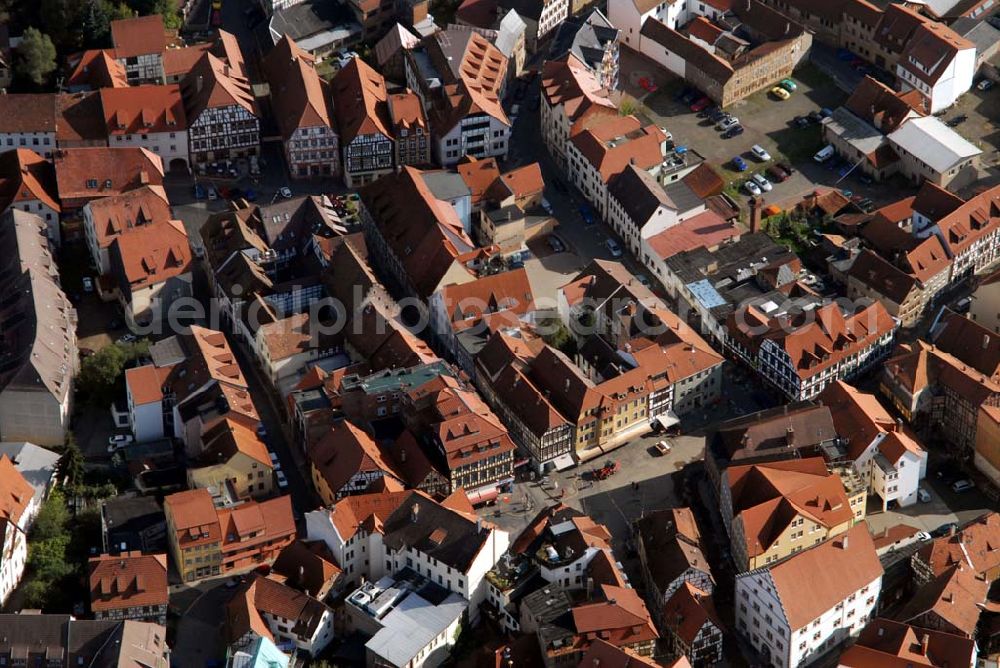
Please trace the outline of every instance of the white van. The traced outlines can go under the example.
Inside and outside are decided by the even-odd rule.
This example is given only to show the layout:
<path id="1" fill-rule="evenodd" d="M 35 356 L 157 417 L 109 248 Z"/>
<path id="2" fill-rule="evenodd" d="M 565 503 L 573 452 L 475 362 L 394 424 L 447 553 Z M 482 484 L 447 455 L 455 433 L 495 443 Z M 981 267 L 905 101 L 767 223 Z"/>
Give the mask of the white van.
<path id="1" fill-rule="evenodd" d="M 813 156 L 816 162 L 822 163 L 830 159 L 834 155 L 835 151 L 834 147 L 831 145 L 827 145 Z"/>

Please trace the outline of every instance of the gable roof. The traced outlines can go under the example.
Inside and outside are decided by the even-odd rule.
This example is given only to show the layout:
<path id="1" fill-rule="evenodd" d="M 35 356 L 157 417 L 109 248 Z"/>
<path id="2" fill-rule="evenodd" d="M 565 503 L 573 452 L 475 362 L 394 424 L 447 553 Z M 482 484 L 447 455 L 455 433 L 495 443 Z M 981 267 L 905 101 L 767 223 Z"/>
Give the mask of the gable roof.
<path id="1" fill-rule="evenodd" d="M 98 91 L 103 111 L 106 129 L 108 136 L 158 133 L 183 131 L 187 129 L 187 121 L 179 84 L 169 85 L 147 85 L 116 88 L 103 88 Z"/>
<path id="2" fill-rule="evenodd" d="M 146 16 L 115 20 L 110 23 L 111 36 L 116 58 L 122 59 L 150 54 L 162 54 L 166 48 L 167 43 L 163 17 L 159 14 L 151 14 Z"/>
<path id="3" fill-rule="evenodd" d="M 161 157 L 144 148 L 131 148 L 89 147 L 61 149 L 54 156 L 57 188 L 61 202 L 66 206 L 67 200 L 80 199 L 89 200 L 118 194 L 145 185 L 163 185 L 164 172 Z"/>
<path id="4" fill-rule="evenodd" d="M 362 135 L 380 134 L 389 139 L 393 136 L 390 127 L 387 104 L 388 94 L 384 78 L 361 59 L 356 56 L 336 74 L 331 85 L 333 101 L 340 132 L 340 142 L 345 145 Z"/>
<path id="5" fill-rule="evenodd" d="M 58 213 L 61 209 L 58 199 L 55 172 L 51 163 L 30 149 L 13 149 L 0 154 L 0 210 L 24 201 L 37 200 Z"/>
<path id="6" fill-rule="evenodd" d="M 125 608 L 153 606 L 166 606 L 168 601 L 167 570 L 167 554 L 152 554 L 144 555 L 139 552 L 130 552 L 119 555 L 104 554 L 90 559 L 88 564 L 91 610 L 96 613 Z"/>
<path id="7" fill-rule="evenodd" d="M 262 66 L 271 88 L 271 102 L 276 120 L 286 141 L 300 128 L 333 127 L 333 100 L 327 85 L 319 76 L 315 68 L 313 56 L 302 50 L 287 34 L 275 46 L 262 61 Z"/>
<path id="8" fill-rule="evenodd" d="M 205 110 L 211 108 L 240 107 L 252 116 L 257 117 L 256 105 L 249 80 L 240 72 L 240 68 L 231 65 L 210 52 L 205 52 L 181 83 L 181 88 L 185 103 L 185 110 L 189 123 L 194 124 Z"/>
<path id="9" fill-rule="evenodd" d="M 794 630 L 800 629 L 854 593 L 882 576 L 883 568 L 876 554 L 866 522 L 860 522 L 842 535 L 800 552 L 767 568 L 790 628 Z M 752 577 L 759 571 L 751 571 L 736 578 Z"/>

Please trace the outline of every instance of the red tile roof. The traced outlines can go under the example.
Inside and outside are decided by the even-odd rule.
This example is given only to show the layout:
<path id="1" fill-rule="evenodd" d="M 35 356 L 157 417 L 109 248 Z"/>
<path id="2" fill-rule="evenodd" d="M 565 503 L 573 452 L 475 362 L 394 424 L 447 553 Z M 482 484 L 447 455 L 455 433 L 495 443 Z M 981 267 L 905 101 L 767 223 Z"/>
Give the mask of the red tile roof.
<path id="1" fill-rule="evenodd" d="M 599 80 L 589 68 L 574 55 L 569 54 L 562 59 L 547 61 L 543 66 L 541 76 L 541 90 L 547 104 L 551 107 L 564 105 L 563 112 L 571 124 L 592 112 L 596 108 L 606 116 L 617 116 L 617 106 L 610 98 L 610 92 L 603 88 Z"/>
<path id="2" fill-rule="evenodd" d="M 855 645 L 847 649 L 840 657 L 838 665 L 844 668 L 914 668 L 919 667 L 936 668 L 970 666 L 977 652 L 974 640 L 945 632 L 912 626 L 882 618 L 871 620 L 861 633 Z"/>
<path id="3" fill-rule="evenodd" d="M 96 199 L 89 204 L 96 239 L 99 248 L 107 248 L 115 238 L 123 234 L 128 234 L 141 227 L 152 223 L 170 220 L 172 213 L 164 187 L 158 185 L 141 187 L 117 195 Z"/>
<path id="4" fill-rule="evenodd" d="M 92 148 L 74 148 L 57 151 L 54 156 L 58 192 L 64 206 L 68 204 L 67 200 L 89 200 L 114 195 L 146 185 L 162 186 L 164 174 L 161 157 L 144 148 L 115 148 L 96 147 Z"/>
<path id="5" fill-rule="evenodd" d="M 49 207 L 57 213 L 61 211 L 57 196 L 55 172 L 51 163 L 30 149 L 15 149 L 0 154 L 0 211 L 6 210 L 10 206 L 23 202 L 36 200 Z"/>
<path id="6" fill-rule="evenodd" d="M 118 88 L 102 88 L 99 92 L 108 136 L 186 131 L 188 126 L 179 84 L 169 85 L 147 85 Z"/>
<path id="7" fill-rule="evenodd" d="M 936 576 L 944 573 L 955 564 L 963 563 L 970 567 L 974 573 L 986 573 L 1000 568 L 1000 516 L 995 511 L 980 517 L 954 534 L 937 538 L 920 549 L 916 556 L 929 567 Z"/>
<path id="8" fill-rule="evenodd" d="M 162 54 L 166 49 L 167 41 L 163 19 L 158 13 L 145 16 L 111 21 L 111 35 L 116 57 L 121 59 L 149 54 Z"/>
<path id="9" fill-rule="evenodd" d="M 651 248 L 660 258 L 665 259 L 680 253 L 702 247 L 711 249 L 731 239 L 738 239 L 741 233 L 740 228 L 722 218 L 714 212 L 709 210 L 696 215 L 647 239 Z"/>
<path id="10" fill-rule="evenodd" d="M 127 280 L 127 285 L 119 285 L 122 290 L 134 291 L 191 272 L 192 256 L 185 229 L 180 221 L 168 220 L 155 222 L 135 228 L 130 232 L 115 238 L 109 249 L 113 268 L 121 279 Z"/>
<path id="11" fill-rule="evenodd" d="M 865 522 L 861 522 L 840 536 L 798 553 L 770 567 L 770 576 L 792 631 L 802 628 L 853 594 L 882 576 L 883 568 L 877 556 Z"/>
<path id="12" fill-rule="evenodd" d="M 95 90 L 128 86 L 126 73 L 123 65 L 117 61 L 113 50 L 103 49 L 84 51 L 80 56 L 66 81 L 66 85 L 68 89 L 85 88 Z"/>
<path id="13" fill-rule="evenodd" d="M 411 491 L 396 491 L 350 496 L 340 500 L 330 509 L 330 518 L 342 541 L 347 542 L 365 524 L 380 526 L 382 522 L 392 514 L 410 495 Z"/>
<path id="14" fill-rule="evenodd" d="M 315 68 L 313 57 L 302 49 L 286 34 L 262 61 L 262 66 L 270 85 L 271 93 L 270 99 L 275 118 L 285 140 L 290 139 L 295 131 L 301 128 L 311 128 L 318 127 L 333 128 L 333 103 L 328 86 L 319 76 Z"/>
<path id="15" fill-rule="evenodd" d="M 9 520 L 22 527 L 25 521 L 23 515 L 32 499 L 34 494 L 34 488 L 28 483 L 12 461 L 6 454 L 1 454 L 0 459 L 0 520 Z"/>
<path id="16" fill-rule="evenodd" d="M 389 139 L 393 138 L 388 111 L 388 96 L 384 77 L 360 59 L 356 57 L 336 75 L 331 84 L 333 101 L 340 132 L 340 140 L 343 145 L 350 144 L 357 136 L 380 134 Z"/>
<path id="17" fill-rule="evenodd" d="M 655 125 L 643 126 L 639 119 L 633 116 L 619 116 L 612 118 L 600 118 L 584 127 L 577 128 L 571 140 L 583 157 L 597 170 L 602 181 L 606 184 L 631 164 L 640 169 L 649 170 L 659 165 L 663 159 L 662 143 L 666 140 L 663 132 Z"/>
<path id="18" fill-rule="evenodd" d="M 172 521 L 176 534 L 175 538 L 181 547 L 185 548 L 191 545 L 221 542 L 221 530 L 211 496 L 207 489 L 200 488 L 168 495 L 164 500 L 164 512 Z"/>
<path id="19" fill-rule="evenodd" d="M 124 608 L 154 606 L 166 606 L 168 602 L 167 559 L 166 554 L 150 554 L 144 555 L 140 552 L 129 552 L 117 556 L 106 554 L 91 558 L 88 563 L 91 610 L 96 613 Z"/>

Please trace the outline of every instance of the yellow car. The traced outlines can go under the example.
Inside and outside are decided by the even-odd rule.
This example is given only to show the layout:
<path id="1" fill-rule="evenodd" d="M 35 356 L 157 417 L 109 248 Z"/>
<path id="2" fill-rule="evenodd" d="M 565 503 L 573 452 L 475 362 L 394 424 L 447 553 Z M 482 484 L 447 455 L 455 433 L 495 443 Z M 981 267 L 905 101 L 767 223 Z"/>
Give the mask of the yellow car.
<path id="1" fill-rule="evenodd" d="M 783 88 L 779 86 L 775 86 L 770 91 L 772 95 L 779 99 L 783 101 L 789 99 L 790 95 L 788 91 Z"/>

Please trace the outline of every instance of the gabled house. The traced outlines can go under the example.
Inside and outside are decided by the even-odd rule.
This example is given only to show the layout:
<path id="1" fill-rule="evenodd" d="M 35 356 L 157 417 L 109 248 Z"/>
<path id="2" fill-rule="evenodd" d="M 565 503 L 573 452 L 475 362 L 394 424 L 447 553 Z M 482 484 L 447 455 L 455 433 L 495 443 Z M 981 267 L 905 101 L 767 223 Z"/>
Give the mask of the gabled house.
<path id="1" fill-rule="evenodd" d="M 737 575 L 735 588 L 736 628 L 772 665 L 792 668 L 809 664 L 827 652 L 857 636 L 875 612 L 880 592 L 883 570 L 874 548 L 866 523 L 862 522 L 834 539 L 823 542 L 778 563 Z"/>
<path id="2" fill-rule="evenodd" d="M 5 602 L 19 583 L 24 572 L 28 558 L 27 543 L 27 535 L 44 499 L 42 495 L 36 494 L 34 489 L 17 469 L 11 458 L 5 453 L 0 456 L 0 602 Z"/>
<path id="3" fill-rule="evenodd" d="M 874 395 L 861 392 L 841 380 L 828 386 L 819 397 L 819 401 L 829 408 L 837 431 L 846 443 L 845 456 L 868 487 L 868 492 L 880 498 L 884 509 L 892 502 L 903 508 L 917 502 L 920 481 L 926 476 L 927 453 L 912 436 L 897 423 L 880 404 Z"/>
<path id="4" fill-rule="evenodd" d="M 260 149 L 260 128 L 258 112 L 250 84 L 241 63 L 233 63 L 206 52 L 183 80 L 181 88 L 188 125 L 189 151 L 190 159 L 199 174 L 204 174 L 211 163 L 232 162 L 243 159 L 255 159 Z"/>
<path id="5" fill-rule="evenodd" d="M 158 155 L 167 170 L 185 175 L 189 167 L 188 123 L 180 86 L 172 85 L 147 85 L 116 88 L 101 88 L 98 92 L 100 99 L 109 147 L 143 147 Z"/>
<path id="6" fill-rule="evenodd" d="M 226 627 L 230 649 L 245 649 L 258 639 L 263 638 L 283 646 L 289 645 L 313 657 L 322 652 L 334 637 L 334 611 L 313 597 L 275 579 L 256 574 L 238 589 L 227 605 L 226 616 Z"/>
<path id="7" fill-rule="evenodd" d="M 388 104 L 388 94 L 384 78 L 359 58 L 355 58 L 338 72 L 331 83 L 333 103 L 338 122 L 344 182 L 349 189 L 370 183 L 393 170 L 395 149 Z"/>
<path id="8" fill-rule="evenodd" d="M 55 172 L 51 163 L 32 150 L 26 149 L 13 149 L 0 154 L 0 213 L 12 208 L 37 215 L 45 221 L 47 228 L 47 235 L 54 247 L 59 245 L 61 238 L 59 221 L 61 210 L 56 183 Z"/>
<path id="9" fill-rule="evenodd" d="M 167 554 L 143 554 L 137 551 L 116 554 L 104 554 L 91 558 L 88 563 L 91 611 L 97 619 L 146 621 L 164 625 L 166 621 L 168 601 L 167 570 Z"/>
<path id="10" fill-rule="evenodd" d="M 159 13 L 146 16 L 115 20 L 111 22 L 110 26 L 114 57 L 120 67 L 124 68 L 126 79 L 129 85 L 165 83 L 163 64 L 163 55 L 167 47 L 167 41 L 163 18 Z"/>
<path id="11" fill-rule="evenodd" d="M 335 121 L 333 102 L 328 84 L 319 77 L 315 67 L 315 59 L 286 35 L 262 61 L 262 66 L 271 87 L 271 103 L 281 133 L 290 174 L 294 178 L 319 177 L 337 177 L 340 170 L 340 150 Z"/>
<path id="12" fill-rule="evenodd" d="M 198 458 L 188 461 L 187 478 L 189 488 L 204 488 L 217 490 L 228 487 L 236 497 L 263 500 L 271 497 L 275 493 L 274 465 L 268 450 L 251 421 L 232 416 L 223 418 L 202 434 L 202 450 Z"/>
<path id="13" fill-rule="evenodd" d="M 101 275 L 110 274 L 111 270 L 110 255 L 110 248 L 114 239 L 121 235 L 130 233 L 136 228 L 162 221 L 172 220 L 172 212 L 166 193 L 162 186 L 143 186 L 120 194 L 99 198 L 87 203 L 83 209 L 83 228 L 91 263 Z"/>

